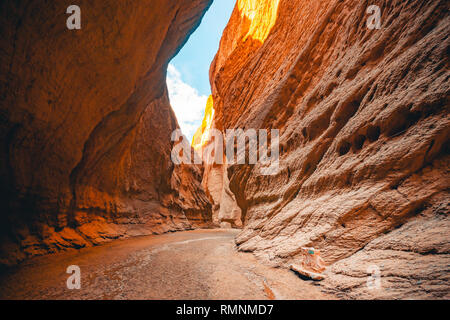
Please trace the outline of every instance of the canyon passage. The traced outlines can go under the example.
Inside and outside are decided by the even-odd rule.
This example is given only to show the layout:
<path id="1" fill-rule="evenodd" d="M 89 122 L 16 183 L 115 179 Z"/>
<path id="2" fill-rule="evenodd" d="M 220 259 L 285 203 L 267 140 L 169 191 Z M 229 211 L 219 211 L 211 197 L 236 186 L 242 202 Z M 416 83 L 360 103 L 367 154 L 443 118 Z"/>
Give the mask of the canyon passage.
<path id="1" fill-rule="evenodd" d="M 316 287 L 300 278 L 288 270 L 276 269 L 260 264 L 251 253 L 236 253 L 234 246 L 234 238 L 239 230 L 210 229 L 179 232 L 155 236 L 147 236 L 121 241 L 115 241 L 101 246 L 82 249 L 76 254 L 68 252 L 30 260 L 18 269 L 3 276 L 0 282 L 1 288 L 0 299 L 140 299 L 174 299 L 188 300 L 223 299 L 230 300 L 309 299 L 329 299 L 334 297 L 323 293 Z M 79 265 L 81 272 L 81 288 L 77 290 L 68 290 L 65 283 L 71 274 L 65 273 L 68 265 Z"/>
<path id="2" fill-rule="evenodd" d="M 81 11 L 81 29 L 67 30 L 67 2 L 36 0 L 3 0 L 0 5 L 0 145 L 0 272 L 0 298 L 45 299 L 444 299 L 450 298 L 449 149 L 450 125 L 449 102 L 450 3 L 445 0 L 237 0 L 210 69 L 211 95 L 206 103 L 204 119 L 191 141 L 173 141 L 172 135 L 180 126 L 169 102 L 166 78 L 168 65 L 199 25 L 212 0 L 77 1 Z M 267 176 L 263 164 L 232 164 L 219 151 L 208 156 L 223 158 L 222 163 L 175 164 L 170 154 L 179 142 L 192 153 L 204 154 L 206 147 L 217 142 L 213 133 L 232 129 L 279 130 L 279 170 Z M 68 290 L 66 267 L 78 264 L 82 273 L 81 290 Z M 369 27 L 373 12 L 368 6 L 379 7 L 380 23 L 376 28 Z"/>

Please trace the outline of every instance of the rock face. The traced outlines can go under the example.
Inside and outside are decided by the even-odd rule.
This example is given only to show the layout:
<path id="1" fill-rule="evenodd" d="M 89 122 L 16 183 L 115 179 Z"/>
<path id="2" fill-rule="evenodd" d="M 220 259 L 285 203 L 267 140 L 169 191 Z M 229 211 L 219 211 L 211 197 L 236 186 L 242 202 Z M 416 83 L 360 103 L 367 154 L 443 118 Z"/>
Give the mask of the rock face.
<path id="1" fill-rule="evenodd" d="M 206 226 L 211 220 L 211 207 L 200 184 L 201 167 L 174 167 L 170 157 L 171 133 L 179 126 L 169 104 L 165 80 L 167 65 L 199 22 L 212 0 L 78 1 L 77 5 L 81 8 L 81 30 L 68 30 L 66 24 L 68 1 L 6 1 L 0 3 L 0 61 L 1 106 L 0 113 L 0 173 L 2 198 L 0 212 L 1 264 L 9 264 L 33 255 L 51 252 L 70 247 L 83 247 L 117 238 L 191 228 L 196 225 Z"/>
<path id="2" fill-rule="evenodd" d="M 287 267 L 302 258 L 301 247 L 318 248 L 328 267 L 326 278 L 320 285 L 344 297 L 429 298 L 449 298 L 450 229 L 449 212 L 450 163 L 449 150 L 450 123 L 449 106 L 449 37 L 450 30 L 449 3 L 444 0 L 422 1 L 296 0 L 238 0 L 210 71 L 215 113 L 212 126 L 222 131 L 233 128 L 280 129 L 280 169 L 277 175 L 265 176 L 260 174 L 259 165 L 224 165 L 219 174 L 226 173 L 230 188 L 242 212 L 244 229 L 236 240 L 239 250 L 253 252 L 260 258 L 274 265 Z M 377 5 L 381 10 L 381 29 L 368 29 L 367 22 L 372 14 L 367 12 L 368 5 Z M 379 272 L 382 285 L 372 290 L 366 284 L 369 275 Z M 215 179 L 215 170 L 205 170 L 204 181 Z"/>
<path id="3" fill-rule="evenodd" d="M 215 138 L 220 138 L 215 136 L 215 130 L 219 131 L 214 125 L 215 113 L 213 96 L 209 96 L 205 110 L 205 115 L 201 126 L 194 135 L 192 143 L 193 148 L 202 159 L 205 168 L 203 175 L 202 185 L 208 196 L 209 200 L 213 206 L 213 214 L 212 218 L 214 225 L 226 228 L 233 227 L 239 228 L 242 227 L 241 210 L 237 204 L 235 197 L 229 188 L 229 182 L 227 172 L 226 157 L 222 155 L 220 163 L 215 161 L 216 157 L 215 151 L 208 151 L 216 149 Z"/>

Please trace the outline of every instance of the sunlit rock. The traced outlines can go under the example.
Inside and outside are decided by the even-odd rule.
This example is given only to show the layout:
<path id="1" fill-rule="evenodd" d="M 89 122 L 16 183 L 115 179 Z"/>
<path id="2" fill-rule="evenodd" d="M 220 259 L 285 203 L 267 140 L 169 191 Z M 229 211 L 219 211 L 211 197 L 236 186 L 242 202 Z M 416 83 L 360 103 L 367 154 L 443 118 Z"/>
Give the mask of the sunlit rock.
<path id="1" fill-rule="evenodd" d="M 449 103 L 448 35 L 450 26 L 446 1 L 408 2 L 399 0 L 377 3 L 382 11 L 380 29 L 367 27 L 367 2 L 352 0 L 337 1 L 315 0 L 255 1 L 239 1 L 225 30 L 210 73 L 215 112 L 213 126 L 221 130 L 236 128 L 280 129 L 280 173 L 270 176 L 262 175 L 250 165 L 233 165 L 219 171 L 229 177 L 229 187 L 242 212 L 244 228 L 236 241 L 240 250 L 253 252 L 261 259 L 273 265 L 287 267 L 300 263 L 302 256 L 302 246 L 318 248 L 329 268 L 322 286 L 345 297 L 448 297 L 449 231 L 449 138 L 450 134 Z M 383 290 L 370 291 L 365 284 L 373 266 L 378 266 L 382 278 Z M 212 172 L 205 171 L 204 180 L 213 178 Z"/>

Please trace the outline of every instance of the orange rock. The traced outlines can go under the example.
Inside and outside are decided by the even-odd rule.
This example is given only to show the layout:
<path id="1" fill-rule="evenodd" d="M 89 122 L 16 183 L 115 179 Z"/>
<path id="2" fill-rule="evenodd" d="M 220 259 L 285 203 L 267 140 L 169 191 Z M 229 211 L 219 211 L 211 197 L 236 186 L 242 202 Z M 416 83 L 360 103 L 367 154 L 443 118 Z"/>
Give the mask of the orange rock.
<path id="1" fill-rule="evenodd" d="M 225 156 L 219 156 L 222 160 L 222 165 L 213 159 L 217 159 L 215 153 L 219 151 L 214 139 L 221 139 L 224 144 L 223 135 L 219 137 L 214 136 L 213 129 L 216 130 L 214 123 L 215 117 L 214 100 L 211 95 L 208 99 L 205 111 L 205 115 L 201 125 L 193 137 L 192 145 L 195 150 L 203 159 L 204 167 L 202 185 L 212 205 L 212 218 L 214 225 L 223 228 L 237 227 L 238 228 L 242 227 L 241 210 L 237 204 L 234 196 L 229 189 L 229 183 L 226 171 L 227 166 L 226 164 L 227 160 Z M 209 151 L 209 148 L 213 148 L 215 151 Z"/>
<path id="2" fill-rule="evenodd" d="M 193 228 L 190 218 L 194 219 L 195 225 L 208 223 L 211 219 L 210 205 L 193 170 L 183 170 L 183 191 L 196 197 L 198 201 L 185 202 L 179 198 L 181 191 L 172 189 L 171 180 L 177 170 L 170 160 L 171 134 L 178 126 L 174 113 L 170 108 L 165 81 L 167 63 L 177 52 L 200 20 L 212 0 L 149 0 L 126 2 L 81 2 L 82 30 L 67 30 L 64 16 L 67 4 L 60 2 L 6 0 L 0 3 L 0 23 L 2 31 L 0 57 L 1 108 L 0 117 L 0 169 L 2 201 L 0 211 L 0 263 L 14 263 L 28 255 L 45 253 L 48 247 L 52 251 L 70 245 L 77 247 L 121 237 Z M 17 230 L 29 229 L 30 239 L 26 245 L 34 250 L 24 250 Z M 53 227 L 52 236 L 41 235 L 41 226 Z"/>
<path id="3" fill-rule="evenodd" d="M 448 297 L 448 249 L 450 184 L 448 151 L 450 132 L 449 102 L 448 35 L 450 27 L 447 1 L 407 2 L 396 0 L 387 2 L 375 1 L 382 11 L 382 29 L 369 30 L 366 26 L 366 2 L 354 0 L 335 1 L 321 0 L 254 1 L 239 1 L 224 32 L 218 52 L 211 66 L 210 75 L 215 113 L 212 126 L 223 131 L 235 128 L 280 129 L 280 173 L 274 176 L 261 176 L 258 166 L 242 165 L 225 166 L 219 170 L 229 178 L 229 185 L 223 184 L 221 190 L 230 189 L 242 212 L 244 229 L 236 240 L 239 250 L 250 251 L 271 264 L 285 267 L 298 262 L 302 246 L 320 248 L 324 261 L 331 266 L 323 285 L 333 292 L 339 291 L 346 297 Z M 367 267 L 379 264 L 385 285 L 396 289 L 370 293 L 366 287 Z M 215 178 L 215 172 L 205 169 L 204 182 Z M 421 287 L 410 281 L 414 269 L 421 281 Z M 426 223 L 430 229 L 420 231 L 417 220 Z M 278 4 L 276 18 L 272 24 L 274 4 Z M 385 274 L 381 265 L 388 267 Z"/>
<path id="4" fill-rule="evenodd" d="M 214 101 L 212 96 L 210 95 L 208 98 L 206 107 L 205 112 L 204 118 L 201 125 L 196 132 L 193 137 L 192 146 L 196 151 L 200 151 L 201 148 L 205 146 L 210 139 L 210 130 L 212 127 L 214 116 Z"/>

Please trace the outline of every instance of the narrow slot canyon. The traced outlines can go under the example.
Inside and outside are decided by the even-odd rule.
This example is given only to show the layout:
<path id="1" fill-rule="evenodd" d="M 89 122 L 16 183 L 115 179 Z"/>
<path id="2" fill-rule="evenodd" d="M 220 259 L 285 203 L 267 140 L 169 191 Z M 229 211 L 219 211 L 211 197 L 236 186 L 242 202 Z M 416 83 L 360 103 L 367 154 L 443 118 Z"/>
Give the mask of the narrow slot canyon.
<path id="1" fill-rule="evenodd" d="M 194 32 L 206 32 L 222 11 L 223 0 L 76 1 L 81 11 L 81 28 L 69 31 L 68 1 L 5 0 L 0 3 L 0 145 L 0 299 L 214 299 L 251 300 L 296 299 L 449 299 L 450 233 L 450 154 L 450 67 L 450 3 L 445 0 L 234 0 L 231 8 L 213 56 L 193 54 L 209 49 Z M 204 72 L 208 80 L 190 101 L 182 93 L 182 75 L 190 60 L 199 59 L 191 68 L 207 63 L 210 71 L 196 70 L 192 82 L 200 83 L 196 73 Z M 81 288 L 68 289 L 68 266 L 77 266 L 81 271 Z M 376 8 L 380 9 L 379 25 L 371 25 Z M 179 54 L 198 46 L 181 58 Z"/>

